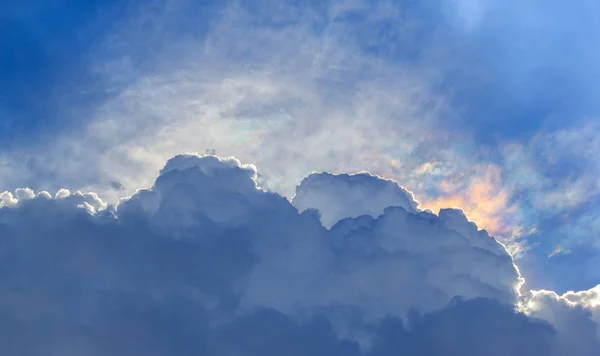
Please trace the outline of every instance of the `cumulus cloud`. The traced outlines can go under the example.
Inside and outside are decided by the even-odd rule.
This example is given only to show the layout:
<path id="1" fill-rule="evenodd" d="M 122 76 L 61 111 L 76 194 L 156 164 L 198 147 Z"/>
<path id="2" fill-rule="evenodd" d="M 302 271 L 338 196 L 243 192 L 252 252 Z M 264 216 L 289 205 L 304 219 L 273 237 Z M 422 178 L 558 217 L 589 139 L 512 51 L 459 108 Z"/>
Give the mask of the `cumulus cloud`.
<path id="1" fill-rule="evenodd" d="M 151 189 L 140 191 L 117 207 L 119 216 L 143 215 L 164 231 L 182 238 L 191 238 L 208 233 L 223 234 L 236 228 L 249 246 L 249 255 L 255 255 L 259 262 L 250 269 L 241 303 L 249 307 L 260 306 L 274 307 L 285 312 L 326 307 L 353 307 L 359 304 L 371 316 L 381 317 L 390 312 L 400 314 L 412 308 L 429 312 L 443 307 L 455 296 L 494 298 L 511 305 L 516 299 L 516 285 L 519 277 L 510 257 L 498 242 L 466 219 L 459 210 L 443 210 L 439 216 L 426 212 L 417 212 L 411 199 L 410 212 L 400 206 L 386 209 L 379 217 L 371 218 L 358 211 L 369 201 L 359 187 L 355 195 L 363 199 L 346 201 L 346 206 L 353 204 L 356 219 L 345 219 L 329 230 L 322 227 L 317 215 L 309 211 L 301 215 L 284 197 L 258 189 L 255 179 L 257 172 L 253 166 L 243 166 L 235 159 L 224 160 L 210 156 L 199 158 L 193 155 L 176 156 L 168 162 Z M 362 175 L 364 189 L 373 193 L 373 206 L 385 207 L 378 199 L 392 188 L 398 191 L 403 199 L 409 198 L 410 194 L 392 182 Z M 328 202 L 337 201 L 340 193 L 347 197 L 352 188 L 340 192 L 330 188 L 341 185 L 351 177 L 328 175 L 329 182 L 321 186 L 323 195 L 318 202 L 331 206 Z M 472 271 L 470 264 L 482 260 L 481 268 Z"/>
<path id="2" fill-rule="evenodd" d="M 554 324 L 557 332 L 557 350 L 562 354 L 594 355 L 600 347 L 600 285 L 587 291 L 575 292 L 570 292 L 560 295 L 552 291 L 541 290 L 529 292 L 523 296 L 520 302 L 520 308 L 528 315 L 546 320 Z"/>
<path id="3" fill-rule="evenodd" d="M 376 217 L 383 213 L 384 208 L 391 206 L 401 207 L 410 212 L 415 213 L 418 205 L 411 193 L 402 188 L 395 182 L 374 176 L 368 173 L 364 173 L 348 175 L 334 175 L 326 173 L 313 173 L 303 180 L 296 190 L 292 203 L 300 212 L 310 208 L 319 210 L 322 224 L 329 228 L 341 219 L 350 217 L 355 218 L 362 215 L 368 215 Z"/>
<path id="4" fill-rule="evenodd" d="M 556 355 L 555 342 L 569 346 L 574 339 L 567 327 L 571 321 L 548 314 L 528 312 L 549 322 L 540 321 L 513 310 L 518 301 L 519 272 L 504 247 L 455 209 L 442 210 L 439 214 L 396 206 L 387 207 L 377 216 L 362 215 L 344 218 L 328 229 L 321 224 L 316 209 L 299 212 L 286 198 L 260 188 L 256 168 L 233 159 L 187 154 L 170 159 L 150 188 L 140 190 L 115 206 L 104 203 L 95 194 L 61 191 L 53 198 L 47 193 L 21 192 L 0 210 L 0 301 L 0 338 L 6 353 L 28 355 L 168 355 L 265 355 L 287 353 L 302 355 L 387 355 L 400 353 L 438 355 Z M 380 190 L 396 189 L 405 199 L 411 195 L 393 183 L 373 176 L 360 176 L 367 181 L 346 203 L 360 205 L 370 191 L 375 201 L 365 206 L 381 208 Z M 349 193 L 348 188 L 329 191 L 327 187 L 348 184 L 348 175 L 329 175 L 319 188 L 323 199 L 310 192 L 322 210 L 333 205 L 327 203 Z M 587 293 L 569 299 L 583 308 L 593 306 L 594 295 Z M 596 335 L 591 323 L 581 323 L 581 335 Z M 582 355 L 595 343 L 577 344 Z M 341 213 L 360 214 L 359 206 Z"/>

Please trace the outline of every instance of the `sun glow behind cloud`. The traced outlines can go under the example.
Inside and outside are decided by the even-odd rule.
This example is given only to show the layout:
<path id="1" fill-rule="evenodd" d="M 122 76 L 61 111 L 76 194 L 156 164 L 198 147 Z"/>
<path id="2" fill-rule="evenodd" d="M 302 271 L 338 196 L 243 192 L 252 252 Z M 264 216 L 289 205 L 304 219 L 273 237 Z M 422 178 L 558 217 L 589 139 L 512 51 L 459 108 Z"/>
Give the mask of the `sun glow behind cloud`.
<path id="1" fill-rule="evenodd" d="M 430 198 L 424 195 L 420 201 L 423 208 L 429 209 L 435 212 L 444 207 L 456 207 L 464 210 L 469 218 L 498 238 L 510 241 L 518 238 L 523 228 L 518 216 L 519 208 L 518 204 L 511 201 L 512 192 L 505 187 L 502 181 L 500 168 L 494 165 L 477 168 L 473 174 L 460 174 L 452 179 L 440 181 L 439 196 Z"/>

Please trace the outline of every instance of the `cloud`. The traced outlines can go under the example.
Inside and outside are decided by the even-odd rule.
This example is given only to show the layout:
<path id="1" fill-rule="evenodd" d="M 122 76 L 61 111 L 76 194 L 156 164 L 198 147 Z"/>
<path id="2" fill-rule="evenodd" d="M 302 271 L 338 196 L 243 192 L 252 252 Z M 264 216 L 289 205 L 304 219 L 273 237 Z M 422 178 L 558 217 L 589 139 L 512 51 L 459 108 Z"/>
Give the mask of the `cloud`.
<path id="1" fill-rule="evenodd" d="M 593 343 L 571 345 L 574 339 L 567 327 L 571 321 L 554 317 L 554 309 L 537 308 L 535 316 L 548 320 L 551 324 L 535 320 L 513 310 L 519 300 L 519 273 L 505 249 L 456 209 L 442 209 L 439 214 L 388 206 L 377 218 L 366 215 L 342 219 L 329 229 L 322 226 L 315 209 L 299 212 L 286 198 L 259 187 L 257 169 L 232 158 L 186 154 L 170 158 L 151 188 L 140 190 L 115 206 L 106 204 L 93 193 L 71 193 L 63 189 L 54 196 L 25 189 L 11 198 L 11 204 L 0 209 L 0 264 L 2 268 L 0 294 L 0 337 L 7 352 L 26 355 L 47 354 L 109 355 L 220 354 L 259 355 L 292 352 L 297 354 L 382 355 L 411 352 L 440 355 L 516 354 L 555 355 L 555 342 L 579 349 L 584 356 Z M 353 182 L 350 175 L 328 175 L 319 190 L 324 197 L 312 200 L 323 204 L 341 194 L 352 198 L 346 203 L 361 204 L 361 200 L 353 200 L 349 186 L 337 191 L 329 189 Z M 366 193 L 393 188 L 405 199 L 411 195 L 394 183 L 373 176 L 358 175 L 363 184 L 356 195 L 368 200 Z M 584 308 L 594 307 L 597 293 L 590 292 L 564 297 Z M 581 323 L 581 334 L 596 335 L 592 323 Z M 375 201 L 365 206 L 381 206 L 381 194 L 371 194 Z M 360 212 L 359 206 L 346 212 Z"/>
<path id="2" fill-rule="evenodd" d="M 581 355 L 592 355 L 600 346 L 600 287 L 596 287 L 587 291 L 575 292 L 568 292 L 560 296 L 552 291 L 543 290 L 530 292 L 523 296 L 521 303 L 521 309 L 529 315 L 547 320 L 555 326 L 557 333 L 557 348 L 560 353 L 569 353 Z"/>
<path id="3" fill-rule="evenodd" d="M 222 343 L 220 352 L 228 351 L 233 354 L 250 355 L 266 355 L 288 353 L 303 355 L 360 355 L 379 356 L 401 354 L 440 355 L 479 355 L 483 354 L 496 355 L 552 355 L 552 340 L 554 333 L 550 325 L 530 320 L 526 317 L 489 300 L 478 299 L 473 301 L 458 302 L 442 311 L 425 315 L 413 314 L 408 322 L 396 317 L 385 318 L 373 328 L 374 337 L 367 351 L 361 351 L 359 344 L 352 340 L 337 337 L 331 324 L 322 315 L 299 325 L 284 315 L 273 311 L 265 310 L 242 318 L 223 330 L 219 332 L 220 340 L 236 342 Z M 273 335 L 267 339 L 262 335 Z"/>
<path id="4" fill-rule="evenodd" d="M 492 237 L 481 231 L 459 211 L 443 210 L 439 217 L 427 212 L 418 213 L 414 208 L 409 212 L 401 207 L 385 209 L 377 219 L 362 216 L 342 221 L 327 231 L 311 211 L 301 214 L 284 198 L 276 194 L 262 191 L 256 185 L 257 172 L 253 166 L 243 166 L 235 159 L 222 160 L 211 156 L 200 158 L 190 155 L 170 159 L 151 190 L 141 190 L 118 207 L 119 216 L 143 214 L 163 231 L 188 239 L 208 232 L 219 235 L 236 228 L 252 247 L 248 253 L 261 261 L 252 268 L 246 267 L 250 272 L 241 303 L 249 307 L 260 306 L 274 307 L 285 312 L 326 307 L 350 307 L 361 305 L 370 317 L 380 317 L 389 312 L 401 313 L 413 307 L 427 312 L 443 307 L 455 296 L 495 298 L 506 304 L 514 304 L 519 276 L 509 255 Z M 342 191 L 330 189 L 348 183 L 353 176 L 324 175 L 326 180 L 319 190 L 307 192 L 326 205 L 340 196 L 358 196 L 364 199 L 346 201 L 346 205 L 355 204 L 349 211 L 364 215 L 358 208 L 370 205 L 382 207 L 381 197 L 390 189 L 398 191 L 400 197 L 408 202 L 410 194 L 392 182 L 367 175 L 358 176 L 366 192 L 372 192 L 373 203 L 369 203 L 368 195 L 359 189 L 354 193 L 351 185 Z M 472 260 L 490 261 L 475 272 L 469 267 Z M 396 280 L 399 289 L 390 289 Z M 394 274 L 377 272 L 397 270 Z M 423 294 L 432 294 L 431 298 L 423 298 Z"/>
<path id="5" fill-rule="evenodd" d="M 296 190 L 292 203 L 300 212 L 310 208 L 319 210 L 321 221 L 328 229 L 343 218 L 355 218 L 365 214 L 376 217 L 383 213 L 385 208 L 391 206 L 403 207 L 408 212 L 416 213 L 418 204 L 411 193 L 402 188 L 395 182 L 374 176 L 368 173 L 364 173 L 349 175 L 333 175 L 326 173 L 313 173 L 303 180 Z"/>
<path id="6" fill-rule="evenodd" d="M 493 232 L 497 236 L 503 237 L 503 241 L 515 246 L 514 240 L 519 237 L 519 231 L 522 227 L 518 214 L 518 203 L 511 200 L 512 190 L 504 186 L 501 168 L 495 165 L 476 166 L 472 174 L 458 174 L 439 181 L 439 191 L 437 196 L 425 197 L 422 206 L 437 212 L 442 207 L 459 207 L 466 212 L 469 218 Z"/>
<path id="7" fill-rule="evenodd" d="M 0 108 L 8 123 L 3 135 L 17 143 L 0 154 L 1 189 L 30 188 L 0 195 L 1 341 L 8 353 L 102 355 L 137 354 L 265 354 L 269 349 L 311 354 L 544 354 L 585 355 L 598 350 L 595 290 L 564 295 L 531 290 L 519 299 L 534 301 L 526 316 L 512 311 L 520 275 L 509 255 L 481 227 L 500 239 L 514 256 L 537 245 L 521 265 L 533 287 L 586 288 L 598 282 L 598 253 L 593 240 L 600 228 L 595 212 L 598 202 L 597 126 L 582 123 L 598 116 L 598 66 L 596 4 L 584 1 L 576 4 L 460 1 L 456 2 L 336 1 L 321 3 L 156 1 L 131 4 L 130 13 L 110 20 L 110 30 L 65 34 L 87 53 L 61 52 L 52 67 L 69 79 L 52 88 L 28 66 L 25 74 L 6 66 L 11 91 Z M 36 118 L 65 117 L 49 121 L 54 131 L 34 145 L 14 138 L 22 98 Z M 371 176 L 366 187 L 350 184 L 335 173 L 365 171 L 394 179 L 412 191 L 421 204 L 439 215 L 418 211 L 413 198 L 398 186 Z M 288 203 L 298 182 L 312 171 L 330 171 L 331 185 Z M 259 165 L 262 173 L 235 160 L 178 156 L 159 173 L 165 161 L 178 152 L 209 150 Z M 579 259 L 581 245 L 588 249 L 585 262 L 558 264 L 561 259 Z M 546 259 L 557 245 L 574 253 Z M 84 124 L 60 131 L 74 117 Z M 531 273 L 532 260 L 544 276 Z M 408 322 L 411 309 L 423 314 Z M 451 301 L 458 294 L 467 299 L 463 304 Z"/>

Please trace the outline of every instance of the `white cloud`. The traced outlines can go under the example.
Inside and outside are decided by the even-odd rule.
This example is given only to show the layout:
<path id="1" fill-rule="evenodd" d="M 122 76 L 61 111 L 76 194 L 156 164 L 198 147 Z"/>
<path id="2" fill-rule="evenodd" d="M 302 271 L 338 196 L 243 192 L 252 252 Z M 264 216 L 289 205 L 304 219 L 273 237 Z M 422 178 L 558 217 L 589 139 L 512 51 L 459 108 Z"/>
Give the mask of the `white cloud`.
<path id="1" fill-rule="evenodd" d="M 320 210 L 321 220 L 325 227 L 329 228 L 343 218 L 355 218 L 365 214 L 374 217 L 381 215 L 386 207 L 393 206 L 401 207 L 410 212 L 416 213 L 418 204 L 411 193 L 402 188 L 395 182 L 374 176 L 368 172 L 349 175 L 333 175 L 326 173 L 314 173 L 305 178 L 297 188 L 291 203 L 300 211 L 311 208 Z"/>
<path id="2" fill-rule="evenodd" d="M 568 292 L 560 296 L 552 291 L 541 290 L 529 292 L 523 296 L 520 305 L 521 310 L 533 317 L 541 318 L 550 322 L 557 329 L 557 343 L 558 351 L 562 354 L 593 355 L 600 346 L 600 285 L 587 291 L 575 292 Z"/>
<path id="3" fill-rule="evenodd" d="M 8 206 L 12 206 L 16 205 L 18 201 L 13 195 L 11 192 L 6 191 L 0 194 L 0 207 Z"/>

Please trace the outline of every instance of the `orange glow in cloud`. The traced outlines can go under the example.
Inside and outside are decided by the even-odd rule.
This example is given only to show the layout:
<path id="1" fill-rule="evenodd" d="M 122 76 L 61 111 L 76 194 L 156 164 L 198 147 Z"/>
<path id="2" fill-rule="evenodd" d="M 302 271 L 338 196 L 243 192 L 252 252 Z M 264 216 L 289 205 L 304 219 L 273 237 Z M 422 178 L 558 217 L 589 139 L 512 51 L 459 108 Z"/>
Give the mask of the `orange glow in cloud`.
<path id="1" fill-rule="evenodd" d="M 424 196 L 419 196 L 422 209 L 429 209 L 437 213 L 442 208 L 458 207 L 466 213 L 470 220 L 475 222 L 479 227 L 487 230 L 493 235 L 508 238 L 519 234 L 520 227 L 510 221 L 517 211 L 518 207 L 510 202 L 510 191 L 502 186 L 501 171 L 497 166 L 489 165 L 477 169 L 471 177 L 467 175 L 459 175 L 452 179 L 443 180 L 440 184 L 441 196 L 434 199 Z"/>
<path id="2" fill-rule="evenodd" d="M 517 240 L 525 229 L 519 216 L 519 206 L 511 201 L 512 189 L 503 183 L 501 168 L 493 164 L 485 165 L 478 165 L 464 172 L 454 173 L 453 168 L 436 161 L 427 162 L 415 167 L 404 167 L 401 161 L 377 154 L 369 154 L 369 149 L 359 155 L 354 156 L 350 167 L 342 167 L 341 171 L 352 171 L 368 163 L 372 167 L 371 172 L 384 177 L 392 177 L 401 185 L 413 193 L 420 204 L 419 209 L 428 209 L 437 214 L 441 208 L 461 208 L 470 220 L 476 223 L 479 228 L 484 229 L 507 245 L 508 249 L 516 255 L 523 251 L 526 247 L 521 245 Z M 432 197 L 426 190 L 433 185 L 438 191 L 437 197 Z"/>

